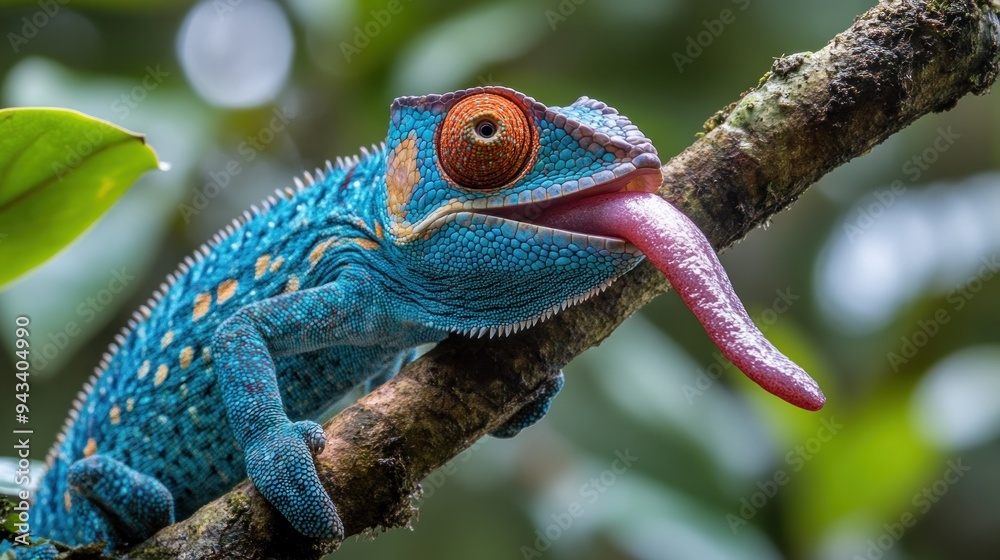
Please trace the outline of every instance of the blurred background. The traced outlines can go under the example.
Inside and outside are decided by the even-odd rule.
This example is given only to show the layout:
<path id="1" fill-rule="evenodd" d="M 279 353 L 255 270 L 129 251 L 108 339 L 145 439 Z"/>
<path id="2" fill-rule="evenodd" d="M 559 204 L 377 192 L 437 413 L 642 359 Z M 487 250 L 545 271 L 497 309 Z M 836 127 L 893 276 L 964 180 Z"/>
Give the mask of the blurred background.
<path id="1" fill-rule="evenodd" d="M 805 413 L 763 393 L 724 362 L 675 294 L 664 295 L 567 368 L 567 386 L 544 421 L 510 441 L 483 440 L 425 481 L 414 527 L 346 541 L 337 558 L 547 559 L 879 559 L 1000 558 L 1000 274 L 1000 152 L 997 141 L 1000 95 L 964 99 L 949 113 L 925 117 L 868 154 L 828 175 L 787 211 L 728 251 L 722 259 L 751 314 L 772 341 L 819 380 L 830 402 L 821 413 Z M 35 0 L 0 3 L 0 105 L 73 107 L 144 134 L 171 171 L 149 173 L 84 237 L 0 295 L 0 360 L 10 372 L 14 315 L 30 315 L 36 352 L 32 401 L 35 459 L 43 460 L 74 396 L 130 314 L 183 258 L 234 217 L 304 170 L 383 140 L 392 98 L 490 84 L 513 86 L 550 105 L 567 105 L 583 94 L 605 101 L 630 117 L 656 144 L 664 161 L 693 142 L 705 120 L 759 80 L 776 56 L 818 49 L 876 2 L 869 0 L 513 0 L 213 1 Z"/>

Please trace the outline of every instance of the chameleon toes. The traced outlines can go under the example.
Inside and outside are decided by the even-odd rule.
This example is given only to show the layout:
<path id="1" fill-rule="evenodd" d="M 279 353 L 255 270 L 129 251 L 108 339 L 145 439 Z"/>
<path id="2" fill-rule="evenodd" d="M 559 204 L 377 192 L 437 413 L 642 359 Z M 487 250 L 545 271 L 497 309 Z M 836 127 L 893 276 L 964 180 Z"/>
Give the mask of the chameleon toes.
<path id="1" fill-rule="evenodd" d="M 302 437 L 309 449 L 311 454 L 315 456 L 319 455 L 324 449 L 326 444 L 326 436 L 322 428 L 318 423 L 311 421 L 302 421 L 295 424 L 296 428 L 300 430 Z"/>
<path id="2" fill-rule="evenodd" d="M 322 444 L 321 438 L 322 430 L 316 422 L 299 422 L 274 428 L 258 441 L 246 448 L 247 473 L 260 493 L 286 518 L 297 531 L 308 537 L 341 540 L 343 536 L 343 525 L 332 501 L 320 481 L 313 460 L 313 448 L 310 444 Z"/>

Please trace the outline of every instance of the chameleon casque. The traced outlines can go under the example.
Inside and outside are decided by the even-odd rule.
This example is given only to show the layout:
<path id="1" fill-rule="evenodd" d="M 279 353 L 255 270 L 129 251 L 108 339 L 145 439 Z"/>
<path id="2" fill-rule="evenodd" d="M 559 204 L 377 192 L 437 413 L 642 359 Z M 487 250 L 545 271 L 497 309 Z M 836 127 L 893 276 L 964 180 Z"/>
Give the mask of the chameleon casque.
<path id="1" fill-rule="evenodd" d="M 259 490 L 300 532 L 310 537 L 343 538 L 343 526 L 317 475 L 312 458 L 326 443 L 321 427 L 311 420 L 358 384 L 379 385 L 413 357 L 414 346 L 442 340 L 448 333 L 504 335 L 527 327 L 595 294 L 647 257 L 662 270 L 726 356 L 764 388 L 803 408 L 818 410 L 825 401 L 816 383 L 766 341 L 747 316 L 707 240 L 687 218 L 655 194 L 661 184 L 660 161 L 652 144 L 631 122 L 606 104 L 584 97 L 567 107 L 547 107 L 511 89 L 489 86 L 439 95 L 395 99 L 385 145 L 311 174 L 235 222 L 181 264 L 117 338 L 79 400 L 48 459 L 49 466 L 32 509 L 34 535 L 71 544 L 104 541 L 110 551 L 143 540 L 162 527 L 187 516 L 249 475 Z M 563 383 L 559 373 L 539 399 L 518 413 L 494 435 L 510 437 L 540 418 Z"/>

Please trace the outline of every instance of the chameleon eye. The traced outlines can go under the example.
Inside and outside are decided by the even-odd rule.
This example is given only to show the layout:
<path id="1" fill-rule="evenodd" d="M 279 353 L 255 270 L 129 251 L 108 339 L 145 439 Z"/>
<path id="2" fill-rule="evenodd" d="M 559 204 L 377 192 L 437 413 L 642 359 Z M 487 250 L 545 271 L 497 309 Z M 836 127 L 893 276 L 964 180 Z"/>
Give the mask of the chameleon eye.
<path id="1" fill-rule="evenodd" d="M 448 112 L 440 129 L 438 141 L 438 153 L 442 168 L 448 178 L 461 187 L 472 189 L 491 189 L 504 186 L 520 176 L 525 169 L 534 145 L 534 135 L 532 127 L 523 109 L 513 101 L 497 94 L 485 93 L 470 96 L 456 103 Z"/>

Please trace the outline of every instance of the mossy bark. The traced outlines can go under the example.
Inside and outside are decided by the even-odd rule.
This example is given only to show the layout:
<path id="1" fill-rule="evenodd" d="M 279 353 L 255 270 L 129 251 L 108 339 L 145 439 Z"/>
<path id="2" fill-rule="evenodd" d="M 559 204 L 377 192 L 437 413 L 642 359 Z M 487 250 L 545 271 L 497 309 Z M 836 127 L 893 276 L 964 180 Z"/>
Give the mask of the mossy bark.
<path id="1" fill-rule="evenodd" d="M 965 94 L 986 92 L 998 71 L 998 4 L 988 0 L 886 1 L 866 13 L 819 52 L 797 54 L 778 59 L 758 85 L 709 121 L 705 135 L 663 167 L 662 195 L 691 217 L 720 251 L 792 203 L 810 185 L 833 168 L 860 155 L 925 114 L 950 108 Z M 497 426 L 529 400 L 543 381 L 581 352 L 601 342 L 624 319 L 668 287 L 659 272 L 645 264 L 615 283 L 607 292 L 536 327 L 497 341 L 451 337 L 380 389 L 362 399 L 326 424 L 329 443 L 318 461 L 321 478 L 340 511 L 348 535 L 407 525 L 413 513 L 410 503 L 422 479 Z M 229 494 L 210 503 L 188 519 L 166 528 L 128 553 L 130 558 L 315 558 L 333 549 L 333 544 L 303 540 L 245 481 Z"/>

